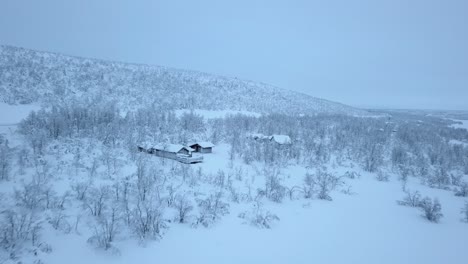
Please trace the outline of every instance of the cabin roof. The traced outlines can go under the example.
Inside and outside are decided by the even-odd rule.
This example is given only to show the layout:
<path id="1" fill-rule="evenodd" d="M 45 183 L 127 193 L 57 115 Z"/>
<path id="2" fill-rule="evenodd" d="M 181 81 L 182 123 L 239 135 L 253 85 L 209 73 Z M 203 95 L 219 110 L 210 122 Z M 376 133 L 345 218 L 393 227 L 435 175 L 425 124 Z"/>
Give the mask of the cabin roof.
<path id="1" fill-rule="evenodd" d="M 178 144 L 158 144 L 152 147 L 157 150 L 165 151 L 173 153 L 176 153 L 183 149 L 185 149 L 190 152 L 194 151 L 195 150 L 189 147 Z"/>
<path id="2" fill-rule="evenodd" d="M 291 144 L 291 138 L 289 136 L 285 135 L 272 135 L 270 139 L 271 140 L 272 140 L 279 144 Z"/>
<path id="3" fill-rule="evenodd" d="M 211 148 L 215 146 L 213 143 L 206 141 L 202 142 L 195 142 L 188 145 L 191 147 L 197 145 L 198 145 L 203 148 Z"/>
<path id="4" fill-rule="evenodd" d="M 196 151 L 195 150 L 189 147 L 182 145 L 178 144 L 162 143 L 153 144 L 149 143 L 142 143 L 144 144 L 140 144 L 140 146 L 146 149 L 154 149 L 162 151 L 164 151 L 172 153 L 176 153 L 183 149 L 185 149 L 190 152 Z"/>

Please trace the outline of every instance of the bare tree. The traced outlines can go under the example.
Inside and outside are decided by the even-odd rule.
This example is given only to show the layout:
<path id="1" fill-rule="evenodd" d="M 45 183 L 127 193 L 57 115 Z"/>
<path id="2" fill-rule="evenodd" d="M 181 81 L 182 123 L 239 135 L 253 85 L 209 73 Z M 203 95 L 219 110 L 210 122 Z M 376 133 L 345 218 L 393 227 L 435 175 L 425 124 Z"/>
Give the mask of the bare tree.
<path id="1" fill-rule="evenodd" d="M 97 223 L 94 227 L 94 232 L 93 236 L 88 239 L 88 242 L 95 245 L 96 247 L 101 248 L 105 250 L 112 248 L 112 244 L 118 232 L 119 222 L 120 217 L 119 216 L 117 207 L 112 207 L 109 212 L 104 213 L 97 219 Z"/>
<path id="2" fill-rule="evenodd" d="M 433 222 L 437 223 L 443 216 L 441 212 L 441 205 L 437 198 L 433 199 L 432 201 L 429 197 L 425 197 L 421 202 L 420 205 L 421 209 L 423 212 L 423 216 L 430 221 Z"/>
<path id="3" fill-rule="evenodd" d="M 185 221 L 188 215 L 193 209 L 193 207 L 188 199 L 187 199 L 185 194 L 183 195 L 177 195 L 175 199 L 174 206 L 177 210 L 178 214 L 177 215 L 177 221 L 180 223 L 185 223 Z"/>
<path id="4" fill-rule="evenodd" d="M 34 246 L 38 244 L 39 236 L 39 232 L 41 228 L 41 222 L 36 214 L 29 210 L 8 210 L 1 212 L 0 237 L 0 245 L 2 248 L 11 252 L 18 249 L 27 242 L 30 241 L 32 244 Z"/>
<path id="5" fill-rule="evenodd" d="M 106 208 L 106 205 L 109 200 L 111 196 L 111 190 L 109 186 L 101 186 L 98 188 L 90 188 L 89 193 L 90 193 L 88 197 L 84 200 L 84 203 L 85 207 L 89 209 L 90 213 L 94 216 L 100 217 L 103 212 Z"/>
<path id="6" fill-rule="evenodd" d="M 85 200 L 87 196 L 89 188 L 92 186 L 92 182 L 88 181 L 89 182 L 79 182 L 71 185 L 71 189 L 74 191 L 76 199 L 80 200 L 81 201 Z"/>
<path id="7" fill-rule="evenodd" d="M 152 238 L 156 239 L 162 237 L 163 231 L 166 227 L 166 225 L 162 217 L 163 213 L 163 204 L 149 200 L 143 201 L 139 200 L 136 206 L 132 212 L 132 219 L 131 226 L 134 232 L 139 238 L 143 240 L 148 238 Z"/>

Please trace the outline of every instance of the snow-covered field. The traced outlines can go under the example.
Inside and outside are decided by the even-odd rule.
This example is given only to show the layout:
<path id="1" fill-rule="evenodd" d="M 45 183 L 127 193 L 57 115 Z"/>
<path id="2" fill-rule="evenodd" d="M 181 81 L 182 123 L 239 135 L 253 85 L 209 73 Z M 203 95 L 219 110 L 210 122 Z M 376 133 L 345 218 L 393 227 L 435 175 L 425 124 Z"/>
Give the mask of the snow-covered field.
<path id="1" fill-rule="evenodd" d="M 4 103 L 0 102 L 0 126 L 8 126 L 17 124 L 20 121 L 27 116 L 32 111 L 38 110 L 41 108 L 37 105 L 11 105 Z"/>
<path id="2" fill-rule="evenodd" d="M 333 202 L 300 200 L 268 205 L 268 209 L 278 215 L 281 220 L 271 229 L 258 229 L 246 224 L 236 215 L 244 209 L 241 204 L 231 208 L 231 213 L 215 226 L 208 229 L 201 228 L 195 229 L 183 224 L 172 227 L 161 241 L 149 243 L 143 246 L 138 245 L 135 241 L 116 243 L 121 253 L 117 255 L 96 250 L 86 245 L 86 237 L 74 235 L 58 235 L 53 237 L 53 253 L 44 256 L 44 261 L 51 264 L 106 263 L 280 263 L 448 263 L 458 263 L 462 259 L 467 259 L 468 228 L 460 219 L 460 210 L 464 200 L 456 197 L 450 192 L 421 187 L 418 183 L 409 184 L 409 188 L 420 191 L 423 195 L 438 196 L 443 206 L 444 219 L 438 224 L 430 223 L 421 216 L 418 210 L 397 205 L 395 201 L 402 198 L 401 186 L 393 179 L 387 183 L 377 182 L 372 175 L 363 175 L 361 179 L 352 180 L 354 195 L 335 193 Z M 302 177 L 302 173 L 295 174 L 293 169 L 290 177 Z"/>
<path id="3" fill-rule="evenodd" d="M 14 146 L 20 144 L 21 140 L 15 132 L 17 124 L 22 120 L 29 115 L 30 112 L 39 110 L 40 106 L 34 104 L 24 105 L 11 105 L 4 103 L 0 102 L 0 134 L 8 138 L 10 146 Z"/>
<path id="4" fill-rule="evenodd" d="M 463 128 L 468 130 L 468 120 L 459 120 L 451 119 L 454 121 L 462 123 L 460 124 L 453 124 L 452 127 L 457 128 Z"/>
<path id="5" fill-rule="evenodd" d="M 444 217 L 439 224 L 432 223 L 423 218 L 419 209 L 400 206 L 396 202 L 404 197 L 401 184 L 394 175 L 389 182 L 376 181 L 374 174 L 359 171 L 361 177 L 357 179 L 347 179 L 346 189 L 350 186 L 350 191 L 346 194 L 338 190 L 332 193 L 333 201 L 311 200 L 301 199 L 280 203 L 266 202 L 265 208 L 278 216 L 280 220 L 273 225 L 272 229 L 258 229 L 248 224 L 237 216 L 251 206 L 247 204 L 231 204 L 230 212 L 211 228 L 193 228 L 188 224 L 173 224 L 160 241 L 149 241 L 142 244 L 134 240 L 118 240 L 115 244 L 118 252 L 94 249 L 86 242 L 89 236 L 86 232 L 65 234 L 51 228 L 44 239 L 54 248 L 51 253 L 41 255 L 43 262 L 52 264 L 115 263 L 305 263 L 458 263 L 460 259 L 467 259 L 468 227 L 461 220 L 460 211 L 466 199 L 455 197 L 452 192 L 424 187 L 415 178 L 407 184 L 407 188 L 414 191 L 418 190 L 424 196 L 436 197 L 441 201 Z M 205 154 L 205 162 L 194 166 L 213 173 L 229 166 L 228 155 L 229 145 L 223 144 L 216 147 L 213 154 Z M 284 169 L 285 181 L 291 184 L 301 182 L 306 171 L 304 167 L 292 166 Z M 338 167 L 330 170 L 338 174 L 344 173 L 349 167 Z M 237 160 L 234 166 L 243 166 Z M 256 184 L 262 185 L 261 178 Z M 161 158 L 153 157 L 156 161 Z"/>

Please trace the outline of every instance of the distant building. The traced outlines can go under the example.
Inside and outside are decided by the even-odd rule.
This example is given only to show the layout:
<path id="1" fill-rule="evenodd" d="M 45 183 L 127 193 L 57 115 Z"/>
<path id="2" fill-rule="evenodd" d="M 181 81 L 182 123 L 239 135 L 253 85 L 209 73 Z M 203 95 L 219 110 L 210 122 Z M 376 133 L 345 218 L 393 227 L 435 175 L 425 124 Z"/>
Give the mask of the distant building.
<path id="1" fill-rule="evenodd" d="M 203 153 L 212 153 L 212 149 L 215 145 L 213 143 L 209 142 L 194 142 L 196 143 L 189 144 L 190 148 L 194 149 L 194 152 Z"/>
<path id="2" fill-rule="evenodd" d="M 267 136 L 260 133 L 249 133 L 251 134 L 247 134 L 247 138 L 248 138 L 261 142 L 272 142 L 276 143 L 280 145 L 288 145 L 292 144 L 292 141 L 290 137 L 286 135 L 275 135 Z"/>
<path id="3" fill-rule="evenodd" d="M 195 150 L 189 147 L 178 144 L 173 144 L 161 143 L 156 145 L 146 144 L 142 144 L 138 146 L 138 150 L 142 152 L 147 152 L 145 153 L 153 154 L 160 157 L 172 159 L 179 161 L 183 163 L 197 163 L 203 161 L 203 157 L 199 156 L 193 156 L 192 154 Z"/>
<path id="4" fill-rule="evenodd" d="M 247 138 L 249 138 L 259 141 L 266 141 L 270 140 L 270 136 L 267 136 L 260 133 L 252 133 L 247 135 Z"/>

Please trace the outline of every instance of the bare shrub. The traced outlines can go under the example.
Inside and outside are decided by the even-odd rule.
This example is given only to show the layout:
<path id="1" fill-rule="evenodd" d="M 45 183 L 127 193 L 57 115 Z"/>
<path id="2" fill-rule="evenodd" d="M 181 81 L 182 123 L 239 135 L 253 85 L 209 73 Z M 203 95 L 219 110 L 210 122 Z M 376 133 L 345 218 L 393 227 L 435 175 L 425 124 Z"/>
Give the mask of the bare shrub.
<path id="1" fill-rule="evenodd" d="M 48 187 L 43 184 L 40 184 L 33 181 L 27 184 L 23 184 L 21 189 L 15 189 L 14 193 L 14 197 L 17 205 L 25 207 L 29 209 L 38 209 L 46 207 L 46 195 Z"/>
<path id="2" fill-rule="evenodd" d="M 65 233 L 70 233 L 71 229 L 71 226 L 68 221 L 68 216 L 61 210 L 56 210 L 52 212 L 52 214 L 48 217 L 48 221 L 55 230 L 59 230 L 64 232 Z"/>
<path id="3" fill-rule="evenodd" d="M 303 194 L 303 188 L 302 188 L 299 186 L 292 186 L 291 188 L 285 187 L 286 189 L 286 193 L 291 201 L 292 200 L 298 199 L 301 194 Z"/>
<path id="4" fill-rule="evenodd" d="M 465 204 L 461 211 L 462 216 L 462 220 L 467 223 L 468 223 L 468 202 L 465 202 Z"/>
<path id="5" fill-rule="evenodd" d="M 389 181 L 389 175 L 383 171 L 381 170 L 380 169 L 377 173 L 376 178 L 378 181 L 386 182 Z"/>
<path id="6" fill-rule="evenodd" d="M 455 195 L 455 196 L 464 197 L 468 197 L 468 183 L 466 182 L 462 182 L 464 183 L 461 183 L 459 188 L 456 190 Z"/>
<path id="7" fill-rule="evenodd" d="M 398 204 L 404 206 L 416 207 L 420 207 L 421 203 L 421 196 L 419 192 L 417 191 L 412 192 L 407 190 L 406 195 L 402 201 L 397 201 Z"/>
<path id="8" fill-rule="evenodd" d="M 305 177 L 304 184 L 304 190 L 305 198 L 313 198 L 314 194 L 319 199 L 323 200 L 327 200 L 331 201 L 332 199 L 330 195 L 330 192 L 335 189 L 338 185 L 342 183 L 340 180 L 341 178 L 332 175 L 324 170 L 320 169 L 314 174 L 307 173 Z"/>
<path id="9" fill-rule="evenodd" d="M 209 227 L 217 221 L 223 216 L 229 213 L 229 204 L 224 202 L 221 200 L 223 193 L 218 191 L 215 195 L 211 194 L 207 199 L 198 200 L 199 215 L 196 220 L 196 222 L 192 224 L 195 227 L 201 224 L 205 227 Z"/>
<path id="10" fill-rule="evenodd" d="M 430 199 L 432 198 L 426 197 L 420 202 L 420 207 L 423 212 L 423 216 L 430 221 L 436 223 L 444 216 L 441 212 L 441 205 L 437 198 L 433 200 Z"/>
<path id="11" fill-rule="evenodd" d="M 265 196 L 271 200 L 275 202 L 281 202 L 286 194 L 286 188 L 281 184 L 281 180 L 279 176 L 279 171 L 275 170 L 265 170 Z"/>
<path id="12" fill-rule="evenodd" d="M 346 178 L 353 179 L 360 178 L 360 176 L 357 172 L 353 171 L 346 171 L 344 175 L 342 176 L 344 177 L 348 177 Z"/>
<path id="13" fill-rule="evenodd" d="M 258 200 L 253 206 L 252 210 L 251 211 L 247 211 L 240 214 L 239 215 L 240 218 L 244 219 L 250 224 L 259 228 L 262 228 L 271 229 L 273 222 L 281 220 L 279 218 L 279 217 L 272 213 L 264 210 L 262 205 Z"/>

